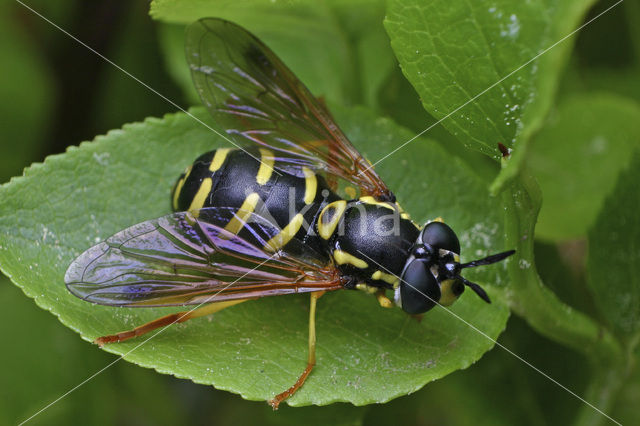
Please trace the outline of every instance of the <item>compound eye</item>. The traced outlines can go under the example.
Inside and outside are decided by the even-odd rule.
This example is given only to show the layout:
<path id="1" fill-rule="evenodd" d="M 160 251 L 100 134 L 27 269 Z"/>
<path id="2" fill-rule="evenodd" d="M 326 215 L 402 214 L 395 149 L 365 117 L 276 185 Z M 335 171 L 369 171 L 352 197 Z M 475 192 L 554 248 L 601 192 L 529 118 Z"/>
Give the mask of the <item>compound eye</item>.
<path id="1" fill-rule="evenodd" d="M 437 281 L 429 269 L 427 263 L 420 259 L 415 259 L 406 266 L 401 278 L 400 293 L 402 309 L 409 314 L 418 314 L 423 313 L 431 309 L 441 298 L 441 292 Z"/>
<path id="2" fill-rule="evenodd" d="M 421 238 L 424 243 L 438 249 L 444 249 L 452 252 L 458 254 L 460 253 L 460 243 L 454 231 L 447 225 L 441 222 L 431 222 L 426 225 L 422 231 Z"/>

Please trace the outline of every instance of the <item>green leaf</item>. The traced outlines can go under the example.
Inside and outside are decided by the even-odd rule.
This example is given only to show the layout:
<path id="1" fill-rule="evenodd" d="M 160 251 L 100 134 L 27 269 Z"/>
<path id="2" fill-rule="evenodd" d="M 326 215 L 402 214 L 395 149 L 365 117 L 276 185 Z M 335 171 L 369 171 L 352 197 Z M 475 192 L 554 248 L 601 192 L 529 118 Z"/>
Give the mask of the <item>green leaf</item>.
<path id="1" fill-rule="evenodd" d="M 205 17 L 218 17 L 230 20 L 246 28 L 257 36 L 274 51 L 315 94 L 324 96 L 329 100 L 344 102 L 345 94 L 354 84 L 346 39 L 330 9 L 321 2 L 297 2 L 293 4 L 286 2 L 273 2 L 269 0 L 236 1 L 228 0 L 214 2 L 203 0 L 155 0 L 151 5 L 150 15 L 155 19 L 167 23 L 186 25 Z M 165 31 L 161 38 L 169 67 L 174 76 L 179 76 L 177 81 L 190 92 L 190 82 L 189 71 L 184 58 L 183 30 L 177 29 Z"/>
<path id="2" fill-rule="evenodd" d="M 170 213 L 169 192 L 180 171 L 202 153 L 222 144 L 220 139 L 183 113 L 129 125 L 49 159 L 28 169 L 25 175 L 0 188 L 0 264 L 3 271 L 43 308 L 50 311 L 89 342 L 99 336 L 130 328 L 167 313 L 167 309 L 130 309 L 91 305 L 68 294 L 63 282 L 66 266 L 79 254 L 97 242 L 130 225 Z M 421 324 L 397 309 L 381 309 L 373 297 L 354 291 L 339 291 L 325 295 L 319 302 L 317 325 L 317 365 L 304 387 L 290 401 L 291 405 L 324 404 L 346 400 L 357 405 L 385 401 L 415 391 L 427 383 L 475 362 L 494 344 L 440 307 L 427 314 Z M 212 316 L 169 328 L 133 351 L 141 341 L 106 346 L 107 351 L 125 355 L 125 359 L 143 366 L 241 394 L 246 399 L 265 400 L 291 386 L 306 364 L 308 297 L 303 295 L 267 298 L 242 304 Z M 503 248 L 500 204 L 487 196 L 486 184 L 459 161 L 446 155 L 438 146 L 427 140 L 410 147 L 393 162 L 386 162 L 379 170 L 417 222 L 442 215 L 461 237 L 463 262 Z M 410 132 L 363 109 L 334 110 L 348 136 L 372 159 L 391 149 L 398 141 L 410 136 Z M 497 298 L 490 306 L 468 291 L 451 310 L 494 339 L 503 331 L 509 311 Z M 496 296 L 495 286 L 506 286 L 504 263 L 470 272 L 468 278 L 485 284 L 490 294 Z M 210 121 L 201 108 L 193 111 L 201 120 Z"/>
<path id="3" fill-rule="evenodd" d="M 607 198 L 589 234 L 588 279 L 589 286 L 594 294 L 594 300 L 602 315 L 614 328 L 629 341 L 640 332 L 640 217 L 637 212 L 640 204 L 640 194 L 637 189 L 640 181 L 640 155 L 636 152 L 631 161 L 628 169 L 621 173 L 614 190 Z"/>
<path id="4" fill-rule="evenodd" d="M 476 151 L 469 150 L 430 115 L 424 109 L 416 92 L 398 67 L 389 77 L 379 95 L 379 102 L 382 113 L 418 134 L 426 128 L 431 127 L 429 131 L 429 138 L 437 141 L 450 154 L 461 158 L 480 176 L 487 179 L 493 179 L 499 169 L 495 161 Z M 371 158 L 374 162 L 379 159 Z"/>
<path id="5" fill-rule="evenodd" d="M 547 123 L 534 138 L 528 162 L 540 185 L 544 198 L 536 229 L 536 237 L 553 240 L 559 240 L 584 237 L 593 223 L 605 197 L 613 188 L 619 172 L 627 166 L 633 149 L 640 145 L 640 105 L 626 98 L 599 93 L 579 95 L 566 99 L 549 118 Z"/>
<path id="6" fill-rule="evenodd" d="M 444 1 L 420 2 L 416 0 L 391 0 L 385 23 L 393 48 L 406 76 L 419 94 L 426 110 L 434 117 L 445 120 L 441 123 L 468 147 L 478 150 L 496 159 L 500 157 L 497 142 L 514 149 L 508 167 L 501 173 L 510 177 L 519 169 L 529 138 L 541 124 L 551 104 L 563 62 L 572 44 L 572 38 L 559 44 L 528 65 L 521 67 L 565 36 L 575 28 L 593 0 L 548 0 L 544 2 L 515 2 L 506 0 L 476 1 Z"/>

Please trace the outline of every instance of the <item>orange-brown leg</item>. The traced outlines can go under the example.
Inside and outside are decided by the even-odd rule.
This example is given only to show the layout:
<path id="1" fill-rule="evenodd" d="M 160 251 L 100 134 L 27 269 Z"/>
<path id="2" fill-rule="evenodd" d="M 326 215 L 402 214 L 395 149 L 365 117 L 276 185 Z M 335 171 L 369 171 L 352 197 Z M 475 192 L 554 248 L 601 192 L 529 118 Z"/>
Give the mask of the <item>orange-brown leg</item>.
<path id="1" fill-rule="evenodd" d="M 99 337 L 93 342 L 101 347 L 106 344 L 110 343 L 121 342 L 147 333 L 155 329 L 177 323 L 181 323 L 191 319 L 215 313 L 225 308 L 245 301 L 250 299 L 242 299 L 230 301 L 213 303 L 188 311 L 179 312 L 167 315 L 154 320 L 130 330 L 110 335 Z"/>
<path id="2" fill-rule="evenodd" d="M 269 402 L 273 409 L 277 410 L 280 403 L 293 395 L 296 391 L 302 387 L 314 366 L 316 362 L 315 353 L 316 340 L 315 325 L 315 321 L 316 303 L 317 299 L 321 297 L 324 292 L 313 292 L 311 295 L 309 321 L 308 362 L 305 369 L 294 384 L 287 390 L 277 395 L 272 399 Z"/>

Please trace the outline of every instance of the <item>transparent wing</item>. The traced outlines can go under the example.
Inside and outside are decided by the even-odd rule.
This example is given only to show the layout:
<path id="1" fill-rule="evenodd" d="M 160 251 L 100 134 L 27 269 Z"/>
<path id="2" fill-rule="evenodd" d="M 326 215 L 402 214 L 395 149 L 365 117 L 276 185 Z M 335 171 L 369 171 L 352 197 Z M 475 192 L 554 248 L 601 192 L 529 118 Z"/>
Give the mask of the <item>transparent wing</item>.
<path id="1" fill-rule="evenodd" d="M 242 28 L 230 22 L 215 18 L 208 18 L 197 21 L 188 27 L 186 37 L 186 53 L 195 86 L 203 102 L 219 125 L 241 145 L 267 147 L 274 151 L 278 161 L 276 165 L 289 173 L 300 174 L 302 165 L 327 174 L 327 182 L 334 183 L 338 177 L 359 187 L 363 194 L 375 196 L 380 199 L 393 199 L 393 195 L 378 175 L 346 137 L 323 106 L 271 50 L 254 36 Z"/>
<path id="2" fill-rule="evenodd" d="M 263 248 L 279 232 L 279 228 L 260 216 L 224 207 L 212 207 L 193 212 L 180 212 L 131 226 L 81 254 L 69 267 L 65 276 L 66 287 L 76 296 L 93 303 L 117 306 L 164 306 L 196 304 L 285 294 L 342 289 L 339 273 L 323 256 L 310 250 L 300 241 L 293 239 L 286 246 L 286 250 L 271 252 Z M 224 229 L 231 219 L 242 221 L 242 237 Z"/>

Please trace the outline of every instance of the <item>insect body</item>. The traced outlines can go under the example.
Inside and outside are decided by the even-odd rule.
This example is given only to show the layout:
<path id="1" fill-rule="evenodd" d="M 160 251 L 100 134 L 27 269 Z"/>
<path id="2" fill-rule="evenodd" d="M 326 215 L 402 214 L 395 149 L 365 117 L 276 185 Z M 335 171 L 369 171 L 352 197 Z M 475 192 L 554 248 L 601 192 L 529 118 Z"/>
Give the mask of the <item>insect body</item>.
<path id="1" fill-rule="evenodd" d="M 342 200 L 327 184 L 324 177 L 305 167 L 301 166 L 299 176 L 285 172 L 273 173 L 278 167 L 274 152 L 263 148 L 258 151 L 246 152 L 236 149 L 219 149 L 200 156 L 177 181 L 172 197 L 174 211 L 196 211 L 203 208 L 222 206 L 238 210 L 239 216 L 250 213 L 269 219 L 281 231 L 261 247 L 266 251 L 272 252 L 283 248 L 287 251 L 287 243 L 293 239 L 297 244 L 301 243 L 318 254 L 318 259 L 333 261 L 345 281 L 344 288 L 381 289 L 397 289 L 400 283 L 399 277 L 420 230 L 395 203 L 378 201 L 368 195 L 355 200 Z M 251 241 L 251 231 L 241 230 L 242 222 L 232 219 L 224 228 Z M 385 265 L 383 270 L 377 265 Z M 275 169 L 268 169 L 267 164 Z"/>
<path id="2" fill-rule="evenodd" d="M 511 251 L 460 264 L 460 244 L 453 230 L 439 220 L 427 223 L 422 229 L 412 222 L 379 176 L 343 134 L 324 107 L 265 45 L 239 26 L 219 19 L 203 19 L 188 27 L 186 51 L 196 89 L 215 120 L 241 148 L 221 148 L 202 155 L 177 179 L 171 198 L 175 213 L 129 227 L 83 253 L 70 265 L 64 279 L 71 293 L 90 302 L 114 306 L 195 306 L 192 310 L 171 314 L 125 332 L 97 338 L 99 345 L 126 340 L 163 326 L 211 314 L 238 303 L 261 297 L 294 293 L 311 293 L 308 365 L 295 383 L 270 401 L 274 408 L 303 385 L 315 364 L 315 301 L 326 291 L 356 289 L 375 294 L 382 307 L 398 306 L 410 314 L 422 314 L 437 304 L 451 305 L 468 286 L 486 302 L 490 300 L 480 286 L 460 276 L 464 268 L 493 263 L 512 255 Z M 355 186 L 360 194 L 349 198 L 340 197 L 340 184 Z M 393 303 L 386 295 L 387 290 L 393 292 Z"/>

